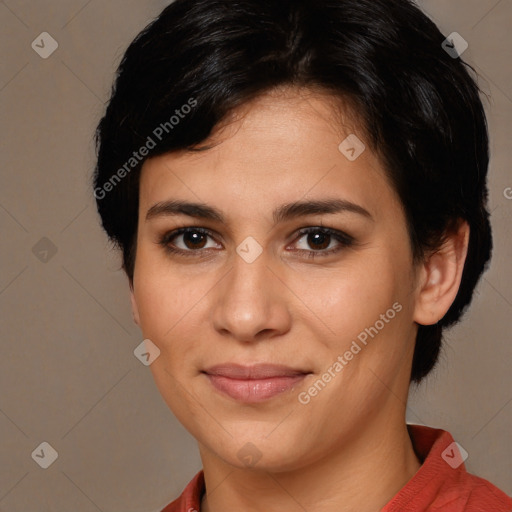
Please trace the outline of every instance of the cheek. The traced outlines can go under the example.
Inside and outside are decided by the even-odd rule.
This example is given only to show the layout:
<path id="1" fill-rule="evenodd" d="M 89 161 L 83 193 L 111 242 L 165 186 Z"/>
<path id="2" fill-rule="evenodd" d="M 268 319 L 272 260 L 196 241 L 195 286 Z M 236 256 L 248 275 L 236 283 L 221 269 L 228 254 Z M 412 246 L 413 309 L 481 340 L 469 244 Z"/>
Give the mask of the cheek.
<path id="1" fill-rule="evenodd" d="M 140 325 L 144 338 L 150 339 L 160 350 L 160 356 L 149 366 L 157 387 L 166 403 L 180 418 L 189 414 L 194 405 L 187 402 L 188 393 L 184 391 L 195 367 L 193 357 L 201 349 L 198 345 L 198 338 L 193 326 L 194 305 L 200 299 L 195 297 L 197 288 L 181 274 L 173 271 L 167 266 L 157 261 L 155 257 L 150 258 L 141 250 L 137 264 L 134 282 L 136 299 L 140 320 Z"/>
<path id="2" fill-rule="evenodd" d="M 297 295 L 317 316 L 317 321 L 322 321 L 330 335 L 335 334 L 340 341 L 352 338 L 367 327 L 374 324 L 377 319 L 391 307 L 394 302 L 400 299 L 403 285 L 392 266 L 386 260 L 385 256 L 375 254 L 375 256 L 362 258 L 357 264 L 348 265 L 344 268 L 334 269 L 330 272 L 313 272 L 305 273 L 291 285 Z"/>
<path id="3" fill-rule="evenodd" d="M 183 317 L 186 311 L 186 307 L 189 302 L 186 295 L 191 293 L 191 288 L 183 285 L 182 278 L 174 272 L 150 251 L 143 246 L 139 246 L 140 249 L 137 254 L 134 279 L 134 292 L 140 319 L 140 325 L 144 335 L 156 343 L 161 350 L 165 348 L 166 340 L 171 340 L 173 331 Z"/>
<path id="4" fill-rule="evenodd" d="M 194 359 L 202 349 L 200 344 L 207 334 L 207 326 L 205 319 L 211 306 L 208 295 L 214 288 L 219 279 L 215 272 L 196 271 L 190 267 L 183 269 L 171 264 L 165 257 L 152 249 L 142 247 L 137 262 L 134 282 L 135 294 L 140 320 L 140 326 L 145 338 L 151 339 L 161 351 L 160 363 L 165 362 L 166 367 L 171 373 L 192 372 L 197 363 Z M 158 365 L 151 365 L 154 372 L 158 370 Z"/>
<path id="5" fill-rule="evenodd" d="M 318 318 L 314 319 L 319 340 L 324 347 L 317 353 L 322 354 L 323 370 L 328 371 L 341 355 L 343 368 L 334 380 L 331 390 L 336 396 L 344 396 L 343 400 L 352 401 L 342 389 L 354 398 L 354 408 L 358 403 L 359 397 L 365 395 L 367 400 L 377 400 L 383 390 L 387 389 L 382 383 L 389 383 L 397 374 L 413 348 L 411 337 L 412 309 L 410 305 L 410 284 L 408 276 L 408 252 L 404 250 L 401 257 L 399 251 L 375 251 L 367 253 L 365 258 L 343 270 L 337 269 L 328 277 L 309 276 L 303 283 L 298 292 L 312 311 L 318 312 Z"/>

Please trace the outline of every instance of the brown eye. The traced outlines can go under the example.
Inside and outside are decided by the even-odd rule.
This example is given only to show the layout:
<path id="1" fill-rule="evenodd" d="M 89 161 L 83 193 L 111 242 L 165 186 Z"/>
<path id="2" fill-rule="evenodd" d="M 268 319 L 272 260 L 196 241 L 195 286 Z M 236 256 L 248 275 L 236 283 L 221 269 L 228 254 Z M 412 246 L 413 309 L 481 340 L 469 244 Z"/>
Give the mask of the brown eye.
<path id="1" fill-rule="evenodd" d="M 177 253 L 185 255 L 197 255 L 207 249 L 218 248 L 219 244 L 207 246 L 209 239 L 213 240 L 212 234 L 207 230 L 199 228 L 182 228 L 166 234 L 159 240 L 159 244 L 163 246 L 165 250 L 171 253 Z"/>
<path id="2" fill-rule="evenodd" d="M 314 233 L 307 233 L 307 241 L 311 248 L 316 249 L 326 249 L 329 245 L 330 240 L 332 235 L 326 233 L 320 232 Z"/>
<path id="3" fill-rule="evenodd" d="M 338 252 L 342 249 L 354 245 L 355 241 L 353 237 L 343 232 L 328 228 L 312 227 L 300 231 L 300 236 L 295 244 L 299 244 L 300 240 L 305 239 L 302 246 L 295 252 L 305 253 L 308 258 L 314 258 L 318 256 L 328 256 Z"/>
<path id="4" fill-rule="evenodd" d="M 182 234 L 183 238 L 183 242 L 188 249 L 200 249 L 204 248 L 207 240 L 207 236 L 203 233 L 196 231 L 189 231 Z"/>

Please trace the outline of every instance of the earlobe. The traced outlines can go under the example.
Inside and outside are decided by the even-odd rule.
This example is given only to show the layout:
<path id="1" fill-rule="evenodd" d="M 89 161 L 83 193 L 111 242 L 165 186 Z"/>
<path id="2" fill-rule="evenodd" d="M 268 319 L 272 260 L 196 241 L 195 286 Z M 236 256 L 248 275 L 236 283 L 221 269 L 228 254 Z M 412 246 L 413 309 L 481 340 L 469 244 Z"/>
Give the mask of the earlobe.
<path id="1" fill-rule="evenodd" d="M 138 309 L 134 293 L 133 284 L 130 283 L 130 296 L 132 311 L 134 323 L 140 326 L 140 321 Z"/>
<path id="2" fill-rule="evenodd" d="M 466 221 L 460 221 L 456 229 L 448 233 L 442 246 L 430 254 L 422 265 L 419 276 L 414 317 L 414 321 L 422 325 L 431 325 L 436 323 L 446 314 L 456 297 L 459 289 L 468 248 L 470 229 Z"/>

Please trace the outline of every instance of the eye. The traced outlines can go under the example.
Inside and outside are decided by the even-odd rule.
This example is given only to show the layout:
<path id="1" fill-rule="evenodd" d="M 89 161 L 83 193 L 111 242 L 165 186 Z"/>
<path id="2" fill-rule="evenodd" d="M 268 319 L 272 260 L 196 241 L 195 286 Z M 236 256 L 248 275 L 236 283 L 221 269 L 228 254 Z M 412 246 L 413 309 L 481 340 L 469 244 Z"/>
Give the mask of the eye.
<path id="1" fill-rule="evenodd" d="M 159 241 L 159 244 L 163 246 L 165 250 L 171 253 L 177 253 L 185 255 L 195 255 L 203 249 L 211 249 L 212 246 L 208 247 L 207 242 L 208 237 L 212 238 L 212 234 L 208 230 L 201 228 L 183 228 L 164 234 Z M 179 243 L 175 243 L 177 239 Z"/>
<path id="2" fill-rule="evenodd" d="M 320 256 L 328 256 L 338 252 L 344 248 L 354 245 L 354 239 L 345 233 L 328 228 L 320 227 L 312 227 L 304 229 L 299 232 L 300 236 L 298 240 L 305 239 L 303 247 L 297 251 L 307 253 L 307 258 L 314 258 Z M 313 250 L 308 249 L 309 246 Z"/>

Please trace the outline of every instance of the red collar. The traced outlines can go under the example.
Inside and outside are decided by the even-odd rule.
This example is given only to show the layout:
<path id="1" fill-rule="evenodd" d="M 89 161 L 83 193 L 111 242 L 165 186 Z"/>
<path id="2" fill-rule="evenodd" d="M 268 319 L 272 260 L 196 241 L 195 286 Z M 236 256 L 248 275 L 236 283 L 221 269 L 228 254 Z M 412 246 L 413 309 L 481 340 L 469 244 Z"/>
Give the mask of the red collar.
<path id="1" fill-rule="evenodd" d="M 450 433 L 443 430 L 417 425 L 408 425 L 409 433 L 416 453 L 422 464 L 418 471 L 380 512 L 512 512 L 512 499 L 488 481 L 470 474 L 466 470 L 461 454 Z M 205 490 L 204 473 L 201 469 L 188 484 L 179 498 L 164 508 L 161 512 L 200 512 L 200 503 Z"/>

